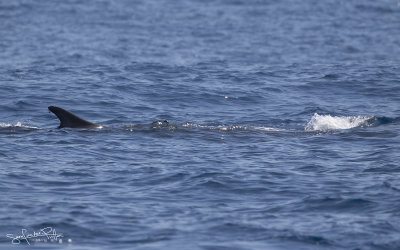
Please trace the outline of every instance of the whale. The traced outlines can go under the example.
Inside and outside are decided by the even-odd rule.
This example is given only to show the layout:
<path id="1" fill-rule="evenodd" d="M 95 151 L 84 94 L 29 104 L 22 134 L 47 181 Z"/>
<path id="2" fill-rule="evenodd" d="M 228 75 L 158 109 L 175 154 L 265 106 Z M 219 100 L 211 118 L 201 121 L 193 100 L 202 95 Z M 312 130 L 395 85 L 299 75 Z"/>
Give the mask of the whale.
<path id="1" fill-rule="evenodd" d="M 49 111 L 50 111 L 56 115 L 60 122 L 60 124 L 58 128 L 80 128 L 99 129 L 104 127 L 102 125 L 93 123 L 86 120 L 76 115 L 71 112 L 59 107 L 54 106 L 50 106 L 48 107 Z M 166 120 L 157 120 L 159 121 L 152 122 L 151 125 L 154 128 L 168 127 L 171 124 Z"/>
<path id="2" fill-rule="evenodd" d="M 61 108 L 54 106 L 50 106 L 48 107 L 49 111 L 50 111 L 56 115 L 60 122 L 60 124 L 58 128 L 102 128 L 102 126 L 101 125 L 90 122 L 76 115 L 71 112 Z"/>

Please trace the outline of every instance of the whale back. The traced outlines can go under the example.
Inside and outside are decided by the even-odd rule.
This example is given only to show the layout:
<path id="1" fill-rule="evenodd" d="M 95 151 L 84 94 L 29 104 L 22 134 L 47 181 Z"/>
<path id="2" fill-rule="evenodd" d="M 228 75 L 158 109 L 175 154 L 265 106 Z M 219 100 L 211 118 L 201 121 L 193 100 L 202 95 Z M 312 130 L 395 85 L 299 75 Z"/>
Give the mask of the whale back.
<path id="1" fill-rule="evenodd" d="M 58 128 L 70 127 L 71 128 L 96 128 L 101 126 L 85 120 L 74 114 L 68 111 L 58 107 L 53 106 L 49 106 L 48 109 L 57 116 L 60 121 L 60 124 Z"/>

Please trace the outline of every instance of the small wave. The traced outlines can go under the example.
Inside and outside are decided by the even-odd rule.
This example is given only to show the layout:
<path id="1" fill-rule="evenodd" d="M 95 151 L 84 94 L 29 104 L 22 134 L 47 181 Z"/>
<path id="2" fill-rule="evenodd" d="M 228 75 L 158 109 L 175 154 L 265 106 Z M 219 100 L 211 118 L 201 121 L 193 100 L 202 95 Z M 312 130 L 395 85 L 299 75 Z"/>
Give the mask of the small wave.
<path id="1" fill-rule="evenodd" d="M 214 126 L 203 125 L 192 123 L 186 123 L 182 124 L 182 127 L 186 127 L 199 128 L 203 129 L 218 130 L 225 131 L 230 130 L 245 129 L 245 127 L 239 126 L 233 126 L 235 125 L 230 126 L 226 126 L 222 125 Z"/>
<path id="2" fill-rule="evenodd" d="M 281 131 L 281 130 L 274 128 L 269 127 L 251 126 L 241 126 L 235 125 L 225 126 L 227 125 L 212 126 L 202 125 L 190 123 L 189 123 L 182 124 L 182 127 L 190 127 L 206 129 L 214 130 L 227 131 L 233 131 L 237 130 L 241 131 L 245 130 L 256 131 Z"/>
<path id="3" fill-rule="evenodd" d="M 0 123 L 0 128 L 25 128 L 34 129 L 38 129 L 38 127 L 31 126 L 25 125 L 24 126 L 21 122 L 17 122 L 14 126 L 14 124 L 4 123 Z"/>
<path id="4" fill-rule="evenodd" d="M 305 127 L 305 131 L 320 131 L 341 130 L 350 129 L 364 125 L 365 123 L 373 117 L 369 116 L 342 116 L 320 115 L 315 113 Z"/>

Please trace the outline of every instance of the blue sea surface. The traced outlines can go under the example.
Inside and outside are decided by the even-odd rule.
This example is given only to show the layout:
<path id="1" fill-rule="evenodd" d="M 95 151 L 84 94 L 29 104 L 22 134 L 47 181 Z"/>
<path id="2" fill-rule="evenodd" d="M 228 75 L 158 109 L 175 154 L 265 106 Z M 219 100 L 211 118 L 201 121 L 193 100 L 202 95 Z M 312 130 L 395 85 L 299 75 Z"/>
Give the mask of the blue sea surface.
<path id="1" fill-rule="evenodd" d="M 0 249 L 183 249 L 200 250 L 367 249 L 400 249 L 400 2 L 393 0 L 370 0 L 356 1 L 338 0 L 310 1 L 290 0 L 277 1 L 261 0 L 120 0 L 56 1 L 0 0 Z M 61 107 L 104 127 L 100 129 L 58 128 L 59 120 L 46 107 L 54 105 Z"/>

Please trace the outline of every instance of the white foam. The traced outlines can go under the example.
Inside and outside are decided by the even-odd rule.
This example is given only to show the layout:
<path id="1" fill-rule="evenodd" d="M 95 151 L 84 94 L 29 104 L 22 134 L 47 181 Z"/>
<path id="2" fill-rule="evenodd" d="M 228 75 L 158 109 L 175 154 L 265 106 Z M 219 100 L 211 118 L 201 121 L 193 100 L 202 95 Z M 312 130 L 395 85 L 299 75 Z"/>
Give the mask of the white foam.
<path id="1" fill-rule="evenodd" d="M 237 128 L 240 126 L 225 126 L 221 125 L 217 126 L 212 126 L 202 125 L 191 123 L 186 123 L 181 125 L 184 127 L 190 127 L 201 128 L 213 130 L 223 130 L 221 131 L 232 130 Z"/>
<path id="2" fill-rule="evenodd" d="M 341 116 L 321 115 L 315 113 L 311 119 L 305 127 L 305 131 L 319 131 L 340 130 L 349 129 L 361 126 L 364 123 L 372 117 L 364 116 Z"/>
<path id="3" fill-rule="evenodd" d="M 267 127 L 251 127 L 255 130 L 266 131 L 283 131 L 285 130 L 275 128 Z"/>
<path id="4" fill-rule="evenodd" d="M 208 129 L 213 130 L 227 131 L 240 130 L 248 130 L 267 131 L 282 131 L 279 129 L 268 127 L 241 126 L 235 125 L 226 126 L 226 125 L 211 126 L 207 126 L 196 124 L 190 123 L 186 123 L 181 126 L 186 127 L 191 127 Z"/>
<path id="5" fill-rule="evenodd" d="M 17 124 L 4 123 L 0 123 L 0 127 L 11 128 L 19 127 L 23 128 L 27 128 L 38 129 L 38 127 L 31 126 L 25 125 L 24 125 L 20 122 L 15 123 Z"/>
<path id="6" fill-rule="evenodd" d="M 206 128 L 209 126 L 198 125 L 200 124 L 189 123 L 185 123 L 181 125 L 184 127 L 189 127 L 202 128 Z"/>

